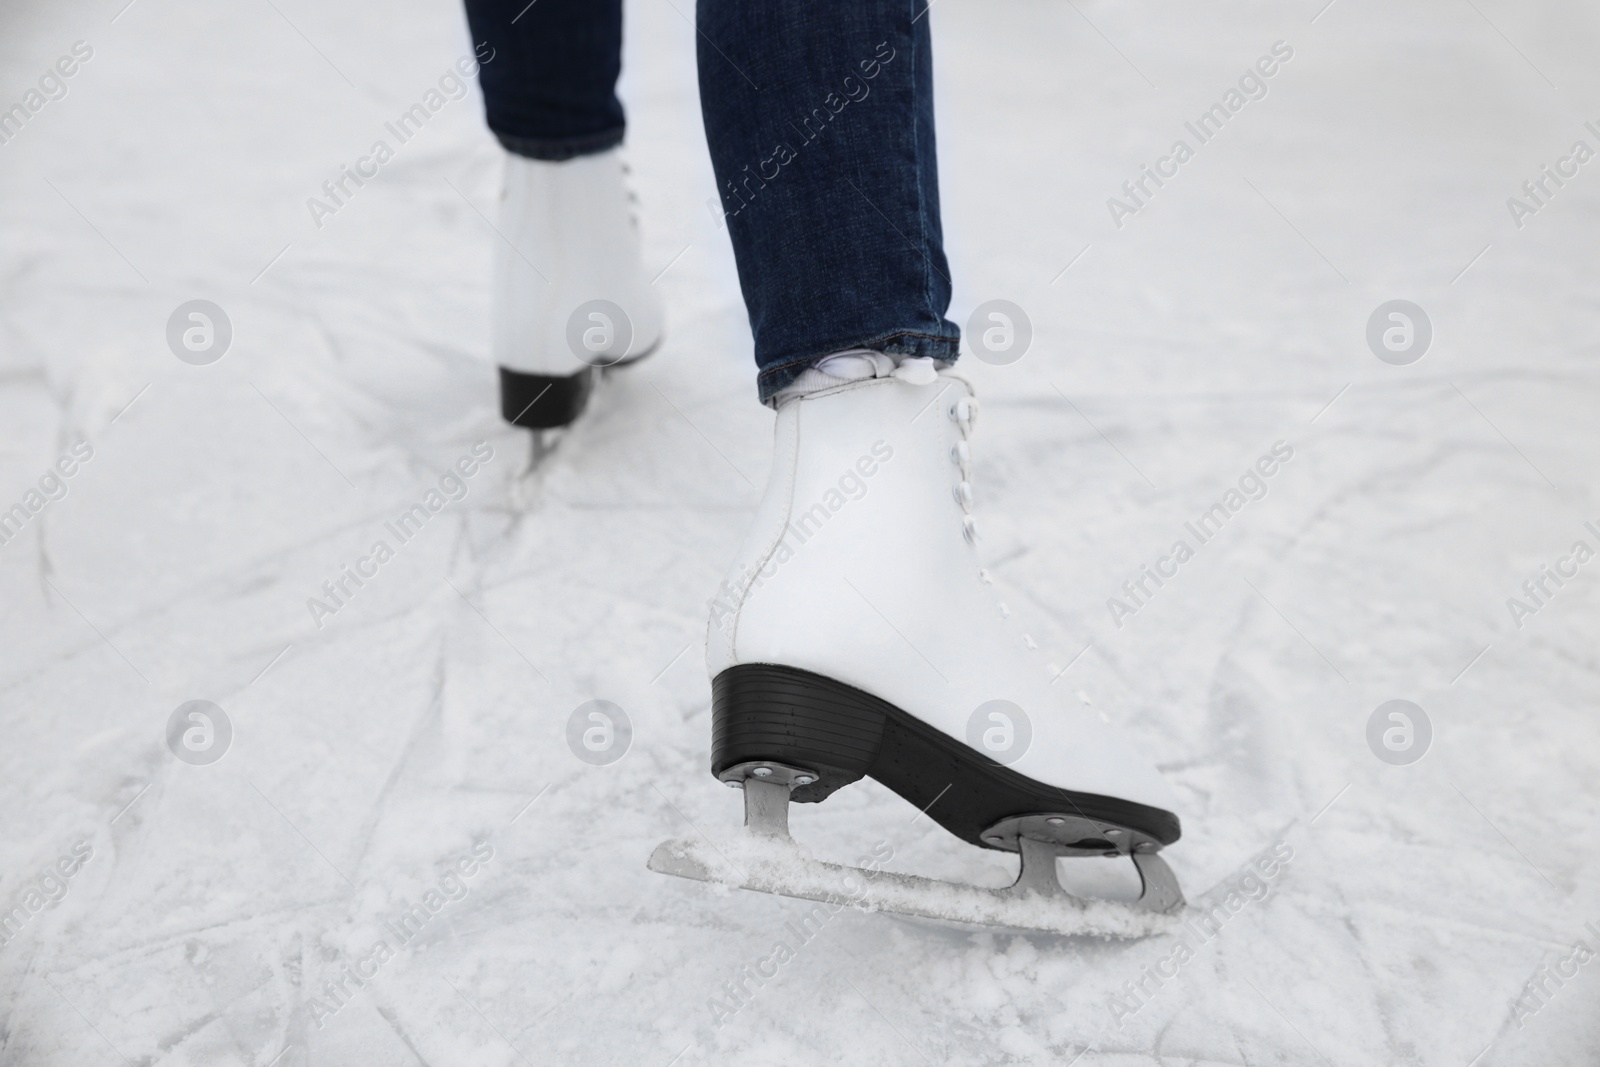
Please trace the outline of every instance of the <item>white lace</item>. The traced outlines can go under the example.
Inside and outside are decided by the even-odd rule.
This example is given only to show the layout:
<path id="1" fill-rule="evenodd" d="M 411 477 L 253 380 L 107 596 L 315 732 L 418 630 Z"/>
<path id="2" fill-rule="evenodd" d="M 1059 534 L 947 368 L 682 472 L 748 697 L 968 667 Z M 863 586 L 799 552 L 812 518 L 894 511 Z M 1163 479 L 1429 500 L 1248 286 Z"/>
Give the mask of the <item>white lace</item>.
<path id="1" fill-rule="evenodd" d="M 978 413 L 978 403 L 975 397 L 963 396 L 950 405 L 948 411 L 949 417 L 958 425 L 962 439 L 951 448 L 951 460 L 958 468 L 960 479 L 953 488 L 953 496 L 963 512 L 963 536 L 970 543 L 975 543 L 978 535 L 972 509 L 974 496 L 971 481 L 971 461 L 969 441 L 973 434 Z"/>

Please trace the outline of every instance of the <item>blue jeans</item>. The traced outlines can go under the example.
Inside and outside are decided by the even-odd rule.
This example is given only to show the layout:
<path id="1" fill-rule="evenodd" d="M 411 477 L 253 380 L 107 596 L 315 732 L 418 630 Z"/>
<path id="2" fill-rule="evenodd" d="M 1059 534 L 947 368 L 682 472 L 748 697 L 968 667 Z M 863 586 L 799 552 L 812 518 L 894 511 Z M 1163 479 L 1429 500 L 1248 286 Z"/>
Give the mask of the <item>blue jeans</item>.
<path id="1" fill-rule="evenodd" d="M 730 234 L 754 340 L 760 398 L 765 401 L 824 355 L 854 347 L 954 361 L 959 353 L 959 330 L 945 318 L 951 290 L 940 225 L 931 77 L 931 53 L 925 0 L 698 0 L 698 59 L 703 118 L 720 196 L 710 202 Z M 507 149 L 537 159 L 558 160 L 611 148 L 621 141 L 626 123 L 614 87 L 620 69 L 621 1 L 610 0 L 465 0 L 474 40 L 494 47 L 496 59 L 480 68 L 489 126 Z"/>

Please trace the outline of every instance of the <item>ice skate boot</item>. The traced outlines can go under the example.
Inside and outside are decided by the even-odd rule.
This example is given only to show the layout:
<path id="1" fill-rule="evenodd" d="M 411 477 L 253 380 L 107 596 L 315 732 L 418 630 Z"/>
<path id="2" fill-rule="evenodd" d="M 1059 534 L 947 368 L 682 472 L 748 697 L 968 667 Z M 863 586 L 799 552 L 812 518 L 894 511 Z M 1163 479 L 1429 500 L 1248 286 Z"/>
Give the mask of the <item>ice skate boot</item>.
<path id="1" fill-rule="evenodd" d="M 787 844 L 787 803 L 817 802 L 864 776 L 874 777 L 961 839 L 982 848 L 1021 853 L 1021 874 L 1010 889 L 994 890 L 816 862 L 793 846 L 717 853 L 692 840 L 666 842 L 650 859 L 654 870 L 810 899 L 838 899 L 870 908 L 1013 928 L 1129 935 L 1149 932 L 1184 902 L 1173 873 L 1156 853 L 1181 835 L 1174 796 L 1157 771 L 1091 710 L 1063 699 L 1043 665 L 1004 621 L 975 549 L 969 446 L 978 406 L 967 383 L 924 360 L 893 361 L 876 353 L 876 376 L 820 388 L 779 402 L 772 475 L 750 535 L 712 605 L 707 658 L 713 681 L 712 774 L 743 791 L 750 837 L 769 846 Z M 1144 885 L 1133 905 L 1071 898 L 1056 878 L 1057 857 L 1131 857 Z"/>
<path id="2" fill-rule="evenodd" d="M 602 371 L 640 359 L 658 346 L 664 325 L 661 300 L 643 266 L 620 148 L 556 163 L 507 153 L 493 272 L 492 353 L 499 368 L 501 413 L 509 423 L 535 430 L 537 449 L 545 431 L 569 425 L 582 413 Z"/>

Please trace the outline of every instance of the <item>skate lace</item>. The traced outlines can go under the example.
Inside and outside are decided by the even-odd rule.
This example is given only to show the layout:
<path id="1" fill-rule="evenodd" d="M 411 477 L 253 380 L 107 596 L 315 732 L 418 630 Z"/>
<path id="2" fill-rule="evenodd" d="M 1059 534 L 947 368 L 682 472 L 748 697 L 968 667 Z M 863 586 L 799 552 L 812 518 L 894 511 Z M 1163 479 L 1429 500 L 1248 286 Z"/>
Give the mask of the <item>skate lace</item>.
<path id="1" fill-rule="evenodd" d="M 969 441 L 973 435 L 978 411 L 978 403 L 975 397 L 963 396 L 951 404 L 948 410 L 949 417 L 959 428 L 961 439 L 952 446 L 950 455 L 952 463 L 958 467 L 959 480 L 953 488 L 953 495 L 962 511 L 963 536 L 969 544 L 975 544 L 978 534 L 972 511 L 974 496 L 971 481 L 971 457 Z"/>

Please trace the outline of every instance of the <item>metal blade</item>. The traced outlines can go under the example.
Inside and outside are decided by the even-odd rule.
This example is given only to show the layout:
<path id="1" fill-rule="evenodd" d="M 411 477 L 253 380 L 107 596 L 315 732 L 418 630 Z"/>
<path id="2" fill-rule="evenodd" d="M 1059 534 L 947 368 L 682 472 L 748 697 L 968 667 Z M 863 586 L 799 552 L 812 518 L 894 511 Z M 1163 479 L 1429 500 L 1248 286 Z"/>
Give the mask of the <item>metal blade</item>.
<path id="1" fill-rule="evenodd" d="M 1052 870 L 1045 872 L 1056 889 L 1039 891 L 1044 879 L 1026 871 L 1012 887 L 992 889 L 891 872 L 865 869 L 815 860 L 790 839 L 746 833 L 742 840 L 720 849 L 704 841 L 683 839 L 665 841 L 655 849 L 647 864 L 652 871 L 705 882 L 824 903 L 950 922 L 1055 934 L 1126 938 L 1149 936 L 1171 930 L 1178 921 L 1173 915 L 1135 908 L 1123 903 L 1081 900 L 1061 890 Z M 1153 855 L 1142 859 L 1153 860 L 1165 871 L 1166 865 Z M 1169 870 L 1165 878 L 1176 886 Z"/>

